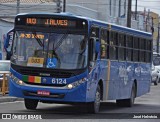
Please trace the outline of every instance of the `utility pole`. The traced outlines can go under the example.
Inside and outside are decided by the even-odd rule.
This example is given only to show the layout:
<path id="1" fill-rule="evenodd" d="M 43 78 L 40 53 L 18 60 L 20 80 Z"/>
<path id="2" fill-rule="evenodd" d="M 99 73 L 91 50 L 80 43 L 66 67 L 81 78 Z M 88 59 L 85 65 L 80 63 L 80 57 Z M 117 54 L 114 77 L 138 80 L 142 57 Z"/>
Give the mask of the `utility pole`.
<path id="1" fill-rule="evenodd" d="M 56 2 L 57 8 L 57 13 L 60 13 L 62 11 L 61 0 L 57 0 Z"/>
<path id="2" fill-rule="evenodd" d="M 110 3 L 110 17 L 111 15 L 111 0 L 110 1 L 109 5 Z"/>
<path id="3" fill-rule="evenodd" d="M 118 15 L 120 18 L 121 14 L 121 0 L 119 0 L 119 11 Z"/>
<path id="4" fill-rule="evenodd" d="M 128 6 L 127 19 L 127 27 L 131 28 L 131 12 L 132 0 L 128 0 Z"/>
<path id="5" fill-rule="evenodd" d="M 151 17 L 152 21 L 151 32 L 152 30 L 152 36 L 154 32 L 154 26 L 153 21 L 153 17 Z"/>
<path id="6" fill-rule="evenodd" d="M 137 20 L 137 0 L 136 0 L 135 9 L 135 20 Z"/>
<path id="7" fill-rule="evenodd" d="M 157 53 L 159 53 L 159 43 L 160 35 L 159 37 L 160 31 L 159 33 L 160 29 L 160 23 L 158 23 L 158 31 L 157 44 Z"/>
<path id="8" fill-rule="evenodd" d="M 63 12 L 66 12 L 66 0 L 63 0 Z"/>
<path id="9" fill-rule="evenodd" d="M 19 12 L 20 6 L 20 0 L 17 0 L 17 14 L 19 14 L 20 10 Z"/>
<path id="10" fill-rule="evenodd" d="M 146 32 L 148 32 L 148 25 L 150 18 L 149 17 L 150 13 L 150 9 L 148 9 L 148 11 L 146 19 Z"/>

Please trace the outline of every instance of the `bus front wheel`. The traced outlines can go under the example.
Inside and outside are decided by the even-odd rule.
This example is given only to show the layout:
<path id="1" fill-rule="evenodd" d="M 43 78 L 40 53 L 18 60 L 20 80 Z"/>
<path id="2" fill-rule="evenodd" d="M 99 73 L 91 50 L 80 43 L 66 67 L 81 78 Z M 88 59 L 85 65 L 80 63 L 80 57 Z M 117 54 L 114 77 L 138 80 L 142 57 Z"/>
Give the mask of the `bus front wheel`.
<path id="1" fill-rule="evenodd" d="M 88 112 L 91 113 L 98 113 L 99 112 L 100 104 L 101 94 L 100 90 L 100 86 L 98 85 L 95 96 L 95 98 L 94 102 L 88 103 L 87 107 L 88 105 Z"/>
<path id="2" fill-rule="evenodd" d="M 28 109 L 32 110 L 36 109 L 38 104 L 38 100 L 28 99 L 24 99 L 24 101 L 26 109 Z"/>

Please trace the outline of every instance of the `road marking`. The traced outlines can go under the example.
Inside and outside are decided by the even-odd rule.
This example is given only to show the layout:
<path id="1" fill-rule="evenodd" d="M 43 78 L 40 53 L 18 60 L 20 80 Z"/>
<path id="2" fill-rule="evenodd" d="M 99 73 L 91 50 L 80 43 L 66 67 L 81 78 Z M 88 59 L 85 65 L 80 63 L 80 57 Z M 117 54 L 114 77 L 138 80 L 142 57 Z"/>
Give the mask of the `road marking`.
<path id="1" fill-rule="evenodd" d="M 16 101 L 12 102 L 4 102 L 0 103 L 1 104 L 3 104 L 14 103 L 25 102 L 23 101 Z"/>

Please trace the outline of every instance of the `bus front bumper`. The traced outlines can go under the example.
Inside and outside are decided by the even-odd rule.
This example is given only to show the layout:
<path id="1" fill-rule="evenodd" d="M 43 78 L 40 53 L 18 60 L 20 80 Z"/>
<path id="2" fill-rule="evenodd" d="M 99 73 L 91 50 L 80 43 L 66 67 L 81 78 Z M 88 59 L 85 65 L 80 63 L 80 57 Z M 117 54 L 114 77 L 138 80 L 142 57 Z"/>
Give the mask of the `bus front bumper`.
<path id="1" fill-rule="evenodd" d="M 59 102 L 87 102 L 86 99 L 86 89 L 87 84 L 86 82 L 72 89 L 55 89 L 57 88 L 39 86 L 39 87 L 32 85 L 20 85 L 16 83 L 11 79 L 10 78 L 9 87 L 9 95 L 12 96 L 18 97 L 22 98 L 35 99 L 42 101 Z M 38 92 L 41 92 L 46 94 L 38 94 Z"/>

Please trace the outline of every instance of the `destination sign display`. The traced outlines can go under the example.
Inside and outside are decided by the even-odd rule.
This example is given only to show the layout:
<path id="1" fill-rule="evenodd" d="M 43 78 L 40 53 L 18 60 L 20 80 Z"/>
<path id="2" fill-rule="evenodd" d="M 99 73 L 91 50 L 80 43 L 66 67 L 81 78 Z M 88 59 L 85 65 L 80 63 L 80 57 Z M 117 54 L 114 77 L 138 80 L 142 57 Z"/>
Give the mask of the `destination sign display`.
<path id="1" fill-rule="evenodd" d="M 44 35 L 42 34 L 38 34 L 34 35 L 36 34 L 25 33 L 21 33 L 20 36 L 20 38 L 27 38 L 25 39 L 35 38 L 44 39 Z"/>
<path id="2" fill-rule="evenodd" d="M 66 26 L 64 27 L 69 26 L 75 26 L 76 25 L 75 21 L 71 21 L 63 19 L 42 19 L 38 18 L 40 19 L 36 18 L 26 18 L 26 24 L 29 25 L 39 25 L 54 26 Z"/>
<path id="3" fill-rule="evenodd" d="M 54 17 L 56 18 L 52 17 L 35 17 L 21 16 L 23 17 L 19 16 L 21 17 L 17 17 L 15 21 L 15 26 L 25 26 L 40 27 L 58 28 L 65 28 L 80 29 L 87 29 L 87 25 L 88 25 L 86 20 L 75 18 L 74 19 L 72 18 L 73 19 L 66 17 L 59 17 L 61 18 Z"/>

